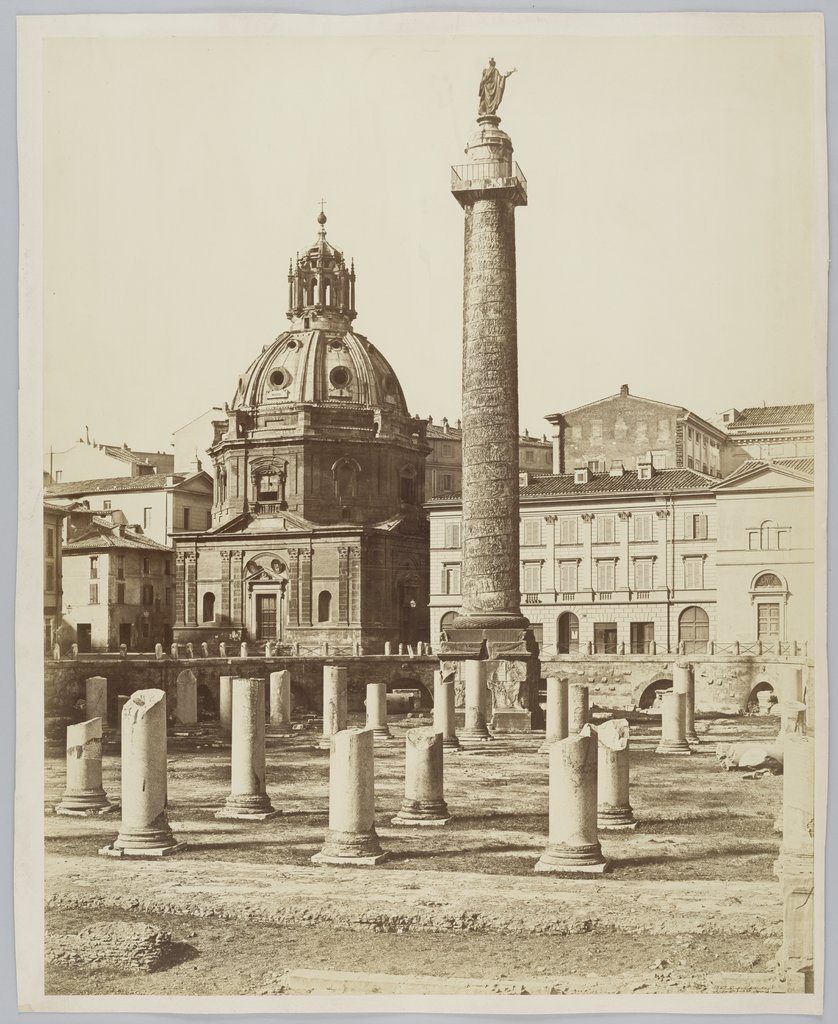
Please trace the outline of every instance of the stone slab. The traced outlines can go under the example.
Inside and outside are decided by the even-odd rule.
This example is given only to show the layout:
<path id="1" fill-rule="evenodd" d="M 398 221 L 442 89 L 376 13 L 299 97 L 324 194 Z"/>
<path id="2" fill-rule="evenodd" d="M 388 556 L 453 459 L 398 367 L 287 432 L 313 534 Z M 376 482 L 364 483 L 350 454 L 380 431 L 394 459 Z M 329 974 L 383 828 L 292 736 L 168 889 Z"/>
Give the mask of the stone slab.
<path id="1" fill-rule="evenodd" d="M 275 818 L 281 814 L 281 811 L 275 810 L 264 812 L 257 812 L 247 813 L 221 810 L 215 813 L 214 817 L 219 820 L 265 821 Z"/>
<path id="2" fill-rule="evenodd" d="M 334 866 L 374 866 L 386 860 L 388 856 L 388 852 L 383 852 L 378 855 L 355 857 L 346 857 L 334 856 L 319 852 L 311 857 L 312 863 Z"/>
<path id="3" fill-rule="evenodd" d="M 397 815 L 391 819 L 391 824 L 399 826 L 430 826 L 430 827 L 447 825 L 452 820 L 451 816 L 445 818 L 429 819 L 410 818 Z"/>
<path id="4" fill-rule="evenodd" d="M 133 849 L 117 849 L 111 844 L 97 850 L 100 856 L 119 859 L 125 858 L 154 860 L 174 855 L 188 849 L 188 844 L 182 842 L 169 847 L 161 848 Z"/>

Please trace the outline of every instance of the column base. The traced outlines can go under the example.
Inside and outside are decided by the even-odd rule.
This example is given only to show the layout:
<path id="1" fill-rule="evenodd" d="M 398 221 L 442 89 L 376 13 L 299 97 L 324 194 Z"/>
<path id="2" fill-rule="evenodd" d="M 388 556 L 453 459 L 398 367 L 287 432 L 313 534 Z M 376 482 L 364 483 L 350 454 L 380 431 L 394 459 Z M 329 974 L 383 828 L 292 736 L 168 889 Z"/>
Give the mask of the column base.
<path id="1" fill-rule="evenodd" d="M 388 854 L 381 849 L 378 835 L 374 828 L 367 832 L 346 832 L 327 829 L 323 849 L 311 858 L 312 863 L 338 865 L 373 866 L 385 860 Z"/>
<path id="2" fill-rule="evenodd" d="M 271 735 L 291 735 L 293 731 L 289 723 L 267 723 L 266 728 L 266 734 Z"/>
<path id="3" fill-rule="evenodd" d="M 610 863 L 603 857 L 599 843 L 582 847 L 549 845 L 533 868 L 535 872 L 563 875 L 601 875 L 610 869 Z"/>
<path id="4" fill-rule="evenodd" d="M 481 726 L 462 728 L 459 733 L 459 739 L 462 741 L 490 741 L 494 738 L 489 732 L 485 725 Z"/>
<path id="5" fill-rule="evenodd" d="M 415 801 L 405 800 L 396 816 L 391 819 L 391 824 L 402 826 L 443 826 L 452 819 L 445 801 Z"/>
<path id="6" fill-rule="evenodd" d="M 686 737 L 687 742 L 692 745 L 698 745 L 702 743 L 701 738 L 694 732 L 687 732 Z"/>
<path id="7" fill-rule="evenodd" d="M 372 728 L 374 739 L 374 741 L 378 741 L 397 740 L 390 731 L 388 727 L 384 726 L 385 727 L 376 727 Z"/>
<path id="8" fill-rule="evenodd" d="M 692 751 L 686 740 L 682 742 L 661 742 L 655 749 L 655 753 L 662 754 L 668 754 L 691 755 Z"/>
<path id="9" fill-rule="evenodd" d="M 223 808 L 215 814 L 216 819 L 251 820 L 265 821 L 277 816 L 280 812 L 274 809 L 266 794 L 242 795 L 237 794 L 228 797 Z"/>
<path id="10" fill-rule="evenodd" d="M 621 831 L 636 830 L 638 823 L 633 815 L 633 809 L 627 805 L 623 807 L 604 806 L 598 807 L 597 824 L 598 831 Z"/>
<path id="11" fill-rule="evenodd" d="M 150 847 L 138 849 L 130 848 L 117 848 L 113 843 L 98 850 L 98 855 L 114 858 L 132 857 L 140 859 L 144 858 L 148 859 L 175 855 L 188 849 L 188 844 L 181 842 L 177 842 L 172 846 Z"/>
<path id="12" fill-rule="evenodd" d="M 69 791 L 64 793 L 60 802 L 54 809 L 56 814 L 64 816 L 96 816 L 109 813 L 118 808 L 119 804 L 112 804 L 108 799 L 103 789 L 84 791 Z"/>
<path id="13" fill-rule="evenodd" d="M 442 746 L 444 751 L 452 752 L 453 751 L 459 751 L 462 749 L 459 740 L 456 736 L 452 737 L 447 737 L 443 736 Z"/>

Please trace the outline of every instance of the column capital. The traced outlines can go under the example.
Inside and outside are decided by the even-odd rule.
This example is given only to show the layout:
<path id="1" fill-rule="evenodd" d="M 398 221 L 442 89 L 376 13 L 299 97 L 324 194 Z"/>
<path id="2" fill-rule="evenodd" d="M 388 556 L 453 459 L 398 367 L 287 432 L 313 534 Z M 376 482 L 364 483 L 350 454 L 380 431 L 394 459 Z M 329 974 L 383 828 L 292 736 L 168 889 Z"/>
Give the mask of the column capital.
<path id="1" fill-rule="evenodd" d="M 586 513 L 581 513 L 582 520 L 587 523 L 592 523 L 595 517 L 593 513 Z"/>

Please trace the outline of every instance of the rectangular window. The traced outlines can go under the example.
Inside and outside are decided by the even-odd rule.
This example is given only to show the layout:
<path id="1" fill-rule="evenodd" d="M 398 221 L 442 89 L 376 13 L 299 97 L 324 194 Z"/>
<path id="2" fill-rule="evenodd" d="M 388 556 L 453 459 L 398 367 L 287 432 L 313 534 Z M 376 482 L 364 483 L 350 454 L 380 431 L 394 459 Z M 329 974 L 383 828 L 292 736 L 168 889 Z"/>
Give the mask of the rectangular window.
<path id="1" fill-rule="evenodd" d="M 152 605 L 154 600 L 154 589 L 152 585 L 144 585 L 142 589 L 142 604 L 148 606 Z"/>
<path id="2" fill-rule="evenodd" d="M 49 591 L 53 590 L 55 586 L 55 568 L 53 564 L 45 564 L 45 589 Z"/>
<path id="3" fill-rule="evenodd" d="M 209 529 L 212 527 L 212 510 L 208 509 L 206 512 L 206 528 Z"/>
<path id="4" fill-rule="evenodd" d="M 164 559 L 164 571 L 165 575 L 171 575 L 172 571 L 172 567 L 170 559 Z"/>
<path id="5" fill-rule="evenodd" d="M 91 556 L 89 560 L 90 562 L 90 579 L 98 579 L 98 556 Z"/>
<path id="6" fill-rule="evenodd" d="M 778 548 L 784 550 L 790 549 L 790 531 L 787 529 L 778 529 L 777 534 Z"/>
<path id="7" fill-rule="evenodd" d="M 165 591 L 165 603 L 166 607 L 171 607 L 172 603 L 172 588 L 168 587 Z"/>
<path id="8" fill-rule="evenodd" d="M 759 531 L 749 531 L 748 536 L 748 546 L 750 550 L 760 550 L 760 536 Z"/>
<path id="9" fill-rule="evenodd" d="M 633 516 L 634 530 L 634 539 L 637 541 L 651 541 L 653 538 L 653 518 L 651 513 L 638 513 Z"/>
<path id="10" fill-rule="evenodd" d="M 597 589 L 600 593 L 613 591 L 615 583 L 615 564 L 614 560 L 598 560 L 597 565 Z"/>
<path id="11" fill-rule="evenodd" d="M 94 605 L 98 605 L 99 601 L 99 590 L 98 583 L 91 583 L 89 589 L 89 604 Z"/>
<path id="12" fill-rule="evenodd" d="M 56 470 L 54 474 L 54 479 L 56 483 L 61 482 L 63 475 L 63 470 Z"/>
<path id="13" fill-rule="evenodd" d="M 759 640 L 772 639 L 778 639 L 780 635 L 780 607 L 779 603 L 759 603 L 758 608 L 757 635 Z"/>
<path id="14" fill-rule="evenodd" d="M 594 653 L 616 653 L 617 649 L 617 623 L 609 622 L 611 623 L 594 623 Z"/>
<path id="15" fill-rule="evenodd" d="M 599 419 L 593 419 L 591 422 L 591 440 L 597 440 L 602 438 L 602 421 Z"/>
<path id="16" fill-rule="evenodd" d="M 461 545 L 461 523 L 458 521 L 445 522 L 445 542 L 444 546 L 447 548 L 459 548 Z"/>
<path id="17" fill-rule="evenodd" d="M 104 500 L 103 503 L 103 509 L 106 510 L 111 510 L 112 508 L 112 501 L 110 500 Z"/>
<path id="18" fill-rule="evenodd" d="M 653 589 L 653 561 L 650 557 L 649 559 L 639 559 L 635 561 L 634 566 L 635 590 L 640 591 L 649 591 Z"/>
<path id="19" fill-rule="evenodd" d="M 524 458 L 526 463 L 532 463 L 534 459 L 534 454 L 532 450 L 526 450 L 524 454 Z"/>
<path id="20" fill-rule="evenodd" d="M 597 516 L 597 541 L 601 543 L 613 543 L 615 538 L 615 518 L 612 514 L 611 515 Z"/>
<path id="21" fill-rule="evenodd" d="M 575 561 L 562 561 L 559 568 L 560 590 L 564 593 L 574 593 L 577 589 L 577 562 Z"/>
<path id="22" fill-rule="evenodd" d="M 55 549 L 55 535 L 52 527 L 46 529 L 45 540 L 45 553 L 47 557 L 54 557 Z"/>
<path id="23" fill-rule="evenodd" d="M 182 512 L 182 519 L 183 527 L 185 530 L 190 528 L 190 514 L 191 510 L 189 506 L 184 506 Z"/>
<path id="24" fill-rule="evenodd" d="M 704 559 L 700 558 L 684 558 L 684 583 L 685 589 L 691 590 L 704 589 L 704 584 L 703 576 L 704 574 Z"/>
<path id="25" fill-rule="evenodd" d="M 577 543 L 577 518 L 568 516 L 562 517 L 559 521 L 559 542 L 562 544 L 573 544 Z"/>
<path id="26" fill-rule="evenodd" d="M 143 509 L 143 527 L 145 531 L 151 527 L 152 517 L 152 507 L 147 507 Z"/>
<path id="27" fill-rule="evenodd" d="M 704 513 L 687 514 L 686 530 L 686 534 L 689 539 L 707 539 L 708 534 L 707 521 L 707 517 Z"/>
<path id="28" fill-rule="evenodd" d="M 541 590 L 541 562 L 525 562 L 523 565 L 523 589 L 526 594 L 539 594 Z"/>
<path id="29" fill-rule="evenodd" d="M 690 470 L 694 468 L 694 461 L 692 457 L 688 455 L 687 460 L 687 466 Z"/>
<path id="30" fill-rule="evenodd" d="M 459 564 L 454 565 L 445 565 L 443 571 L 443 589 L 445 594 L 459 594 L 461 590 L 460 574 L 461 568 Z"/>
<path id="31" fill-rule="evenodd" d="M 521 527 L 521 543 L 525 545 L 539 545 L 542 543 L 541 530 L 541 519 L 537 517 L 530 517 L 522 520 Z"/>
<path id="32" fill-rule="evenodd" d="M 116 571 L 116 577 L 119 581 L 124 579 L 124 556 L 119 555 L 115 557 Z"/>
<path id="33" fill-rule="evenodd" d="M 150 557 L 143 557 L 142 562 L 142 573 L 147 576 L 150 572 Z"/>
<path id="34" fill-rule="evenodd" d="M 632 622 L 630 625 L 630 649 L 632 654 L 642 654 L 651 653 L 652 647 L 654 640 L 654 622 Z"/>
<path id="35" fill-rule="evenodd" d="M 125 586 L 124 582 L 119 582 L 116 586 L 116 604 L 125 604 Z"/>
<path id="36" fill-rule="evenodd" d="M 439 479 L 439 491 L 446 493 L 454 490 L 454 479 L 453 475 L 449 473 L 440 474 Z"/>

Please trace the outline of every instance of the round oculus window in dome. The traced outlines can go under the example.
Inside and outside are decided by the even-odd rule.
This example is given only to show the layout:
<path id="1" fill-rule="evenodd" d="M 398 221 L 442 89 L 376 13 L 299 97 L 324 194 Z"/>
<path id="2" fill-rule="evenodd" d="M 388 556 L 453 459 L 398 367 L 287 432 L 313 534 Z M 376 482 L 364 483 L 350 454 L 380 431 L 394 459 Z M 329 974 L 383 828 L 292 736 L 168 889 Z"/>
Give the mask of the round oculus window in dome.
<path id="1" fill-rule="evenodd" d="M 340 338 L 334 338 L 329 341 L 329 348 L 332 350 L 340 350 L 344 348 L 344 344 Z"/>
<path id="2" fill-rule="evenodd" d="M 351 376 L 349 369 L 341 364 L 332 368 L 329 375 L 329 379 L 333 387 L 340 389 L 345 388 L 350 384 Z"/>
<path id="3" fill-rule="evenodd" d="M 277 388 L 287 388 L 291 380 L 291 374 L 284 368 L 276 368 L 269 374 L 269 382 L 272 387 Z"/>
<path id="4" fill-rule="evenodd" d="M 292 339 L 288 341 L 287 346 L 288 349 L 295 349 L 299 346 L 296 340 Z"/>

